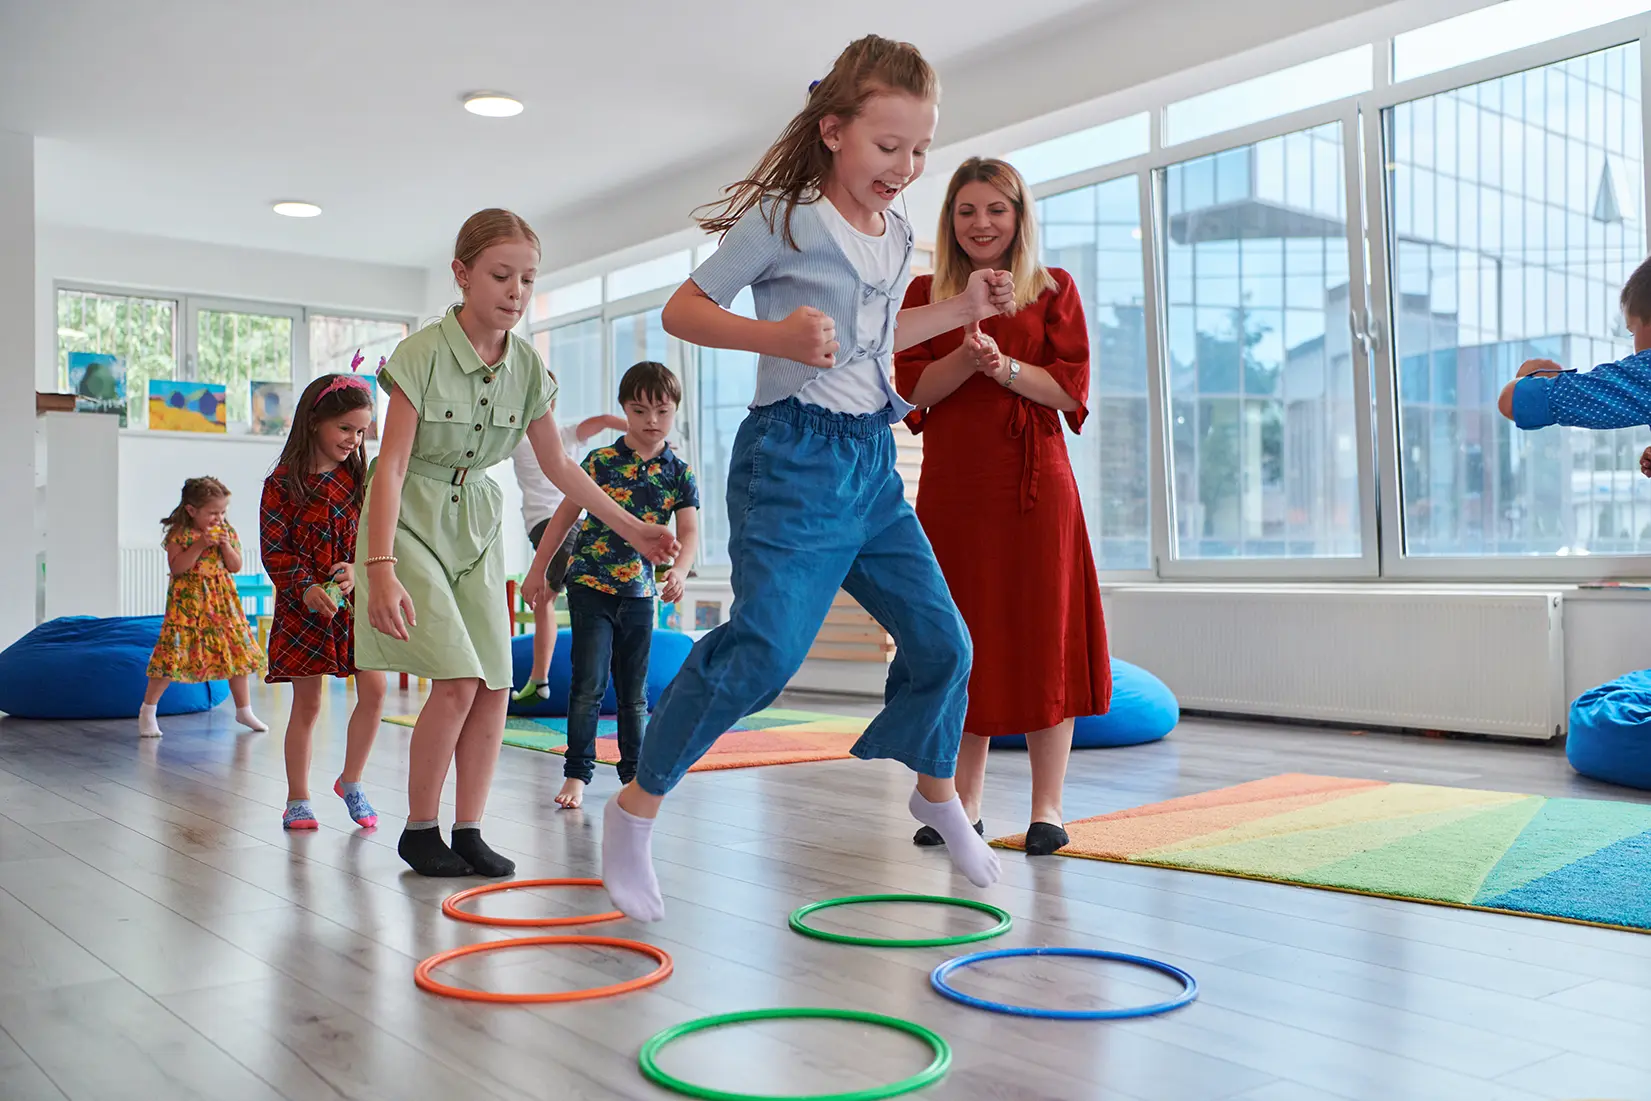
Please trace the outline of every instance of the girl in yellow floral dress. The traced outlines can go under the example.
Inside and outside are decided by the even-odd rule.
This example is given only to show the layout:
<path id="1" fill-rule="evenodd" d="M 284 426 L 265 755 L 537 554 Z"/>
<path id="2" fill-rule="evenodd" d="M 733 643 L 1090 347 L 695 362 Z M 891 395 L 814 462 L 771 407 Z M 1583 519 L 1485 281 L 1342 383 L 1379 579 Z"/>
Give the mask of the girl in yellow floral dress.
<path id="1" fill-rule="evenodd" d="M 140 737 L 161 737 L 155 710 L 162 695 L 171 682 L 197 683 L 227 679 L 236 705 L 236 721 L 257 732 L 269 729 L 251 710 L 248 676 L 265 670 L 264 657 L 252 633 L 232 574 L 243 566 L 240 540 L 225 518 L 230 493 L 223 483 L 210 476 L 186 480 L 178 507 L 162 520 L 171 578 L 165 618 L 147 670 L 149 681 L 139 718 Z"/>

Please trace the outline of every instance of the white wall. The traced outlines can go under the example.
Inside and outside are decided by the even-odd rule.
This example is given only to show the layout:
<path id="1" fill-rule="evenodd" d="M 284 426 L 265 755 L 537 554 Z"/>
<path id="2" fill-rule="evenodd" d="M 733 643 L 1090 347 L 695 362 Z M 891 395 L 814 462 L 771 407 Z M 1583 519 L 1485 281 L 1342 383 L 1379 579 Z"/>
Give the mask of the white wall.
<path id="1" fill-rule="evenodd" d="M 36 452 L 34 400 L 29 365 L 31 348 L 35 342 L 35 319 L 30 308 L 29 273 L 33 270 L 36 245 L 34 219 L 34 138 L 0 129 L 0 473 L 0 515 L 11 528 L 11 539 L 0 539 L 0 647 L 7 646 L 31 630 L 35 622 L 37 585 L 35 540 L 24 536 L 36 526 L 35 462 Z"/>
<path id="2" fill-rule="evenodd" d="M 39 389 L 60 389 L 56 358 L 55 285 L 60 282 L 236 299 L 309 307 L 422 317 L 428 288 L 425 269 L 351 262 L 42 223 L 37 228 L 34 299 L 36 312 L 35 361 Z"/>

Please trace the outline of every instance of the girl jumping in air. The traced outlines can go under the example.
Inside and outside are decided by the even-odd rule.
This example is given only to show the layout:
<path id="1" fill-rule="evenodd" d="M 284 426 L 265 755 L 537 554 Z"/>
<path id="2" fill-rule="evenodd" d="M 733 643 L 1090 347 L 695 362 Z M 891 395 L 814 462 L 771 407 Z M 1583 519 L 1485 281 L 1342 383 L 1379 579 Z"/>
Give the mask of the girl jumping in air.
<path id="1" fill-rule="evenodd" d="M 659 920 L 664 908 L 651 862 L 651 830 L 663 798 L 720 735 L 742 717 L 770 704 L 799 668 L 839 588 L 846 590 L 892 634 L 899 649 L 889 671 L 885 708 L 851 750 L 857 757 L 900 760 L 918 774 L 909 810 L 944 837 L 955 865 L 980 887 L 996 881 L 999 861 L 965 815 L 952 781 L 962 729 L 971 656 L 966 630 L 895 470 L 892 425 L 912 410 L 891 385 L 894 352 L 1010 308 L 1014 298 L 1008 274 L 987 270 L 972 273 L 963 292 L 938 304 L 899 310 L 910 275 L 913 230 L 891 204 L 919 175 L 936 126 L 938 89 L 935 73 L 913 47 L 870 35 L 848 46 L 750 177 L 738 183 L 700 224 L 723 237 L 719 248 L 672 297 L 662 319 L 668 333 L 697 345 L 758 352 L 760 360 L 753 410 L 737 433 L 727 481 L 734 602 L 729 621 L 702 638 L 656 708 L 645 735 L 637 776 L 604 809 L 603 875 L 614 904 L 635 920 Z M 736 316 L 726 307 L 750 286 L 758 320 Z"/>

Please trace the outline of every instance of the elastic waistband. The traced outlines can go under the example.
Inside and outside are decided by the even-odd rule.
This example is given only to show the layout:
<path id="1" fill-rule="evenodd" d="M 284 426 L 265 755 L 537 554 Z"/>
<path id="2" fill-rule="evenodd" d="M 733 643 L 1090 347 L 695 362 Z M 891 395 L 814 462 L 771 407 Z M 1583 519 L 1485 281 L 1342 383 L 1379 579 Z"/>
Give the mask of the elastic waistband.
<path id="1" fill-rule="evenodd" d="M 408 457 L 407 473 L 416 475 L 456 486 L 464 485 L 471 467 L 454 467 L 423 460 L 416 457 Z"/>
<path id="2" fill-rule="evenodd" d="M 777 403 L 756 407 L 750 415 L 780 422 L 822 435 L 847 438 L 868 439 L 889 433 L 891 406 L 880 412 L 868 414 L 847 414 L 835 413 L 818 406 L 804 404 L 793 396 Z"/>

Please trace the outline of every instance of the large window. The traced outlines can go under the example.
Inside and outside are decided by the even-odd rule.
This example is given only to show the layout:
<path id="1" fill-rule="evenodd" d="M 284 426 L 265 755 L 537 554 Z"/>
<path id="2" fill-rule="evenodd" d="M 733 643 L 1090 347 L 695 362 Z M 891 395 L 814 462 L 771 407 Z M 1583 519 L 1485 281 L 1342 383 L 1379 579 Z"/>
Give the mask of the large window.
<path id="1" fill-rule="evenodd" d="M 1494 398 L 1522 361 L 1540 356 L 1580 369 L 1617 359 L 1633 349 L 1617 310 L 1618 291 L 1645 251 L 1639 46 L 1631 44 L 1398 105 L 1383 115 L 1388 151 L 1394 332 L 1405 550 L 1412 556 L 1646 553 L 1651 550 L 1651 483 L 1638 473 L 1644 432 L 1519 431 L 1496 413 Z"/>
<path id="2" fill-rule="evenodd" d="M 363 358 L 360 370 L 366 374 L 375 371 L 380 359 L 388 357 L 410 331 L 407 322 L 357 318 L 316 313 L 310 313 L 307 317 L 311 377 L 350 371 L 355 355 L 359 352 Z"/>
<path id="3" fill-rule="evenodd" d="M 735 436 L 745 417 L 756 386 L 757 358 L 756 354 L 716 349 L 700 349 L 698 354 L 699 464 L 697 472 L 701 496 L 701 562 L 709 567 L 729 566 L 727 544 L 730 532 L 725 503 L 725 489 Z M 744 290 L 732 302 L 733 311 L 747 317 L 755 316 L 750 290 Z"/>
<path id="4" fill-rule="evenodd" d="M 567 425 L 607 411 L 610 403 L 606 394 L 603 366 L 603 332 L 600 317 L 538 331 L 534 336 L 534 342 L 550 371 L 556 376 L 559 387 L 556 408 L 557 424 Z"/>
<path id="5" fill-rule="evenodd" d="M 1098 567 L 1111 573 L 1156 572 L 1178 578 L 1303 580 L 1387 576 L 1414 579 L 1575 580 L 1651 573 L 1651 481 L 1637 473 L 1644 432 L 1516 431 L 1498 415 L 1494 399 L 1524 359 L 1543 356 L 1583 370 L 1618 358 L 1632 346 L 1615 308 L 1620 287 L 1647 249 L 1641 42 L 1651 37 L 1651 0 L 1510 0 L 1376 41 L 1347 37 L 1220 87 L 1195 71 L 1109 99 L 1117 114 L 1091 116 L 1052 139 L 1045 120 L 1027 122 L 1023 135 L 1045 140 L 994 150 L 989 136 L 968 153 L 1004 155 L 1035 186 L 1045 262 L 1074 276 L 1091 329 L 1089 421 L 1067 441 Z M 603 409 L 622 370 L 640 357 L 660 359 L 682 371 L 704 497 L 705 564 L 725 562 L 723 496 L 734 437 L 754 387 L 754 355 L 677 347 L 658 327 L 658 308 L 709 243 L 661 240 L 654 260 L 564 273 L 564 285 L 535 305 L 535 331 L 577 323 L 599 337 Z"/>
<path id="6" fill-rule="evenodd" d="M 293 359 L 294 317 L 202 308 L 196 311 L 196 344 L 194 378 L 204 382 L 225 384 L 226 390 L 227 416 L 230 421 L 249 421 L 250 383 L 254 381 L 290 382 L 294 380 Z"/>
<path id="7" fill-rule="evenodd" d="M 125 362 L 128 406 L 137 418 L 133 423 L 140 423 L 149 379 L 172 379 L 176 376 L 179 302 L 172 299 L 96 293 L 60 288 L 56 295 L 59 385 L 69 391 L 68 358 L 71 352 L 89 352 L 120 356 Z"/>
<path id="8" fill-rule="evenodd" d="M 1143 260 L 1138 177 L 1132 175 L 1047 197 L 1038 204 L 1044 262 L 1070 272 L 1084 302 L 1091 346 L 1090 417 L 1081 434 L 1067 433 L 1067 442 L 1098 567 L 1103 570 L 1142 570 L 1151 568 L 1151 535 L 1149 519 L 1150 424 Z"/>
<path id="9" fill-rule="evenodd" d="M 1184 559 L 1360 556 L 1359 461 L 1349 315 L 1349 268 L 1342 126 L 1328 124 L 1169 166 L 1165 174 L 1164 279 L 1174 532 L 1177 556 Z"/>
<path id="10" fill-rule="evenodd" d="M 127 393 L 132 424 L 144 425 L 149 380 L 193 379 L 225 385 L 229 422 L 247 422 L 251 382 L 289 383 L 300 390 L 315 375 L 349 370 L 357 350 L 363 355 L 362 371 L 371 371 L 410 331 L 406 321 L 355 317 L 328 311 L 270 304 L 227 302 L 185 296 L 169 297 L 63 287 L 56 289 L 59 385 L 68 388 L 69 355 L 82 351 L 118 356 L 125 360 Z"/>

